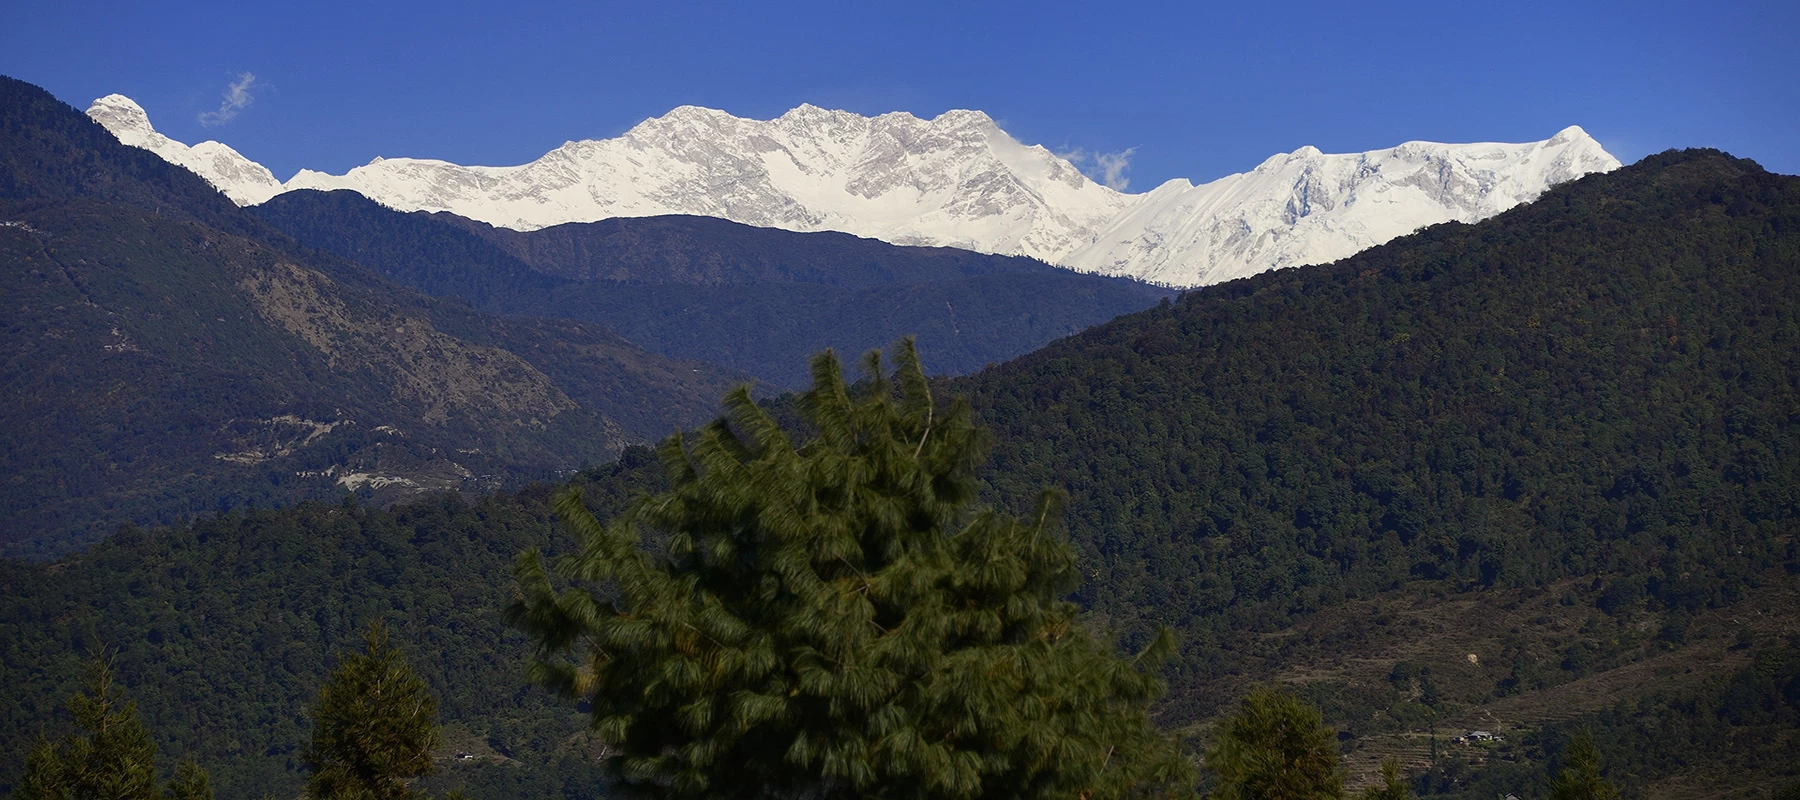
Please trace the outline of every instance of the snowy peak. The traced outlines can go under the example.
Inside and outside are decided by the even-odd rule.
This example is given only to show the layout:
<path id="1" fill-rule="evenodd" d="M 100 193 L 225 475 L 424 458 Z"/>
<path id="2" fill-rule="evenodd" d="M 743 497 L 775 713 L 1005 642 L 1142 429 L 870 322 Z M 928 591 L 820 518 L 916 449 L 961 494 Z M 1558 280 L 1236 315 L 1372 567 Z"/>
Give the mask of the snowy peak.
<path id="1" fill-rule="evenodd" d="M 143 147 L 138 142 L 156 134 L 144 109 L 128 97 L 118 94 L 112 94 L 94 100 L 85 114 L 101 124 L 128 145 Z M 128 137 L 139 141 L 127 141 Z"/>
<path id="2" fill-rule="evenodd" d="M 1552 185 L 1620 166 L 1589 134 L 1573 125 L 1540 142 L 1451 144 L 1416 141 L 1365 153 L 1327 154 L 1312 145 L 1272 156 L 1251 170 L 1199 185 L 1177 178 L 1147 193 L 1125 194 L 1099 184 L 1044 147 L 1019 143 L 982 111 L 950 110 L 928 120 L 902 111 L 871 117 L 804 104 L 770 120 L 744 119 L 716 109 L 685 105 L 637 124 L 617 138 L 569 141 L 531 163 L 515 166 L 463 166 L 439 160 L 378 157 L 339 176 L 303 169 L 285 184 L 221 143 L 204 142 L 190 149 L 155 132 L 142 108 L 120 95 L 97 99 L 88 112 L 128 144 L 147 148 L 202 175 L 240 204 L 258 203 L 281 191 L 351 189 L 399 211 L 446 211 L 499 226 L 523 230 L 616 217 L 689 214 L 795 231 L 840 231 L 900 244 L 951 246 L 991 253 L 1026 255 L 1083 271 L 1122 275 L 1183 287 L 1211 284 L 1271 269 L 1337 260 L 1428 225 L 1449 221 L 1475 222 L 1535 198 Z"/>
<path id="3" fill-rule="evenodd" d="M 1311 146 L 1267 159 L 1253 170 L 1196 186 L 1178 180 L 1162 185 L 1097 233 L 1088 245 L 1066 255 L 1058 262 L 1084 271 L 1128 275 L 1171 285 L 1192 286 L 1218 283 L 1272 269 L 1337 260 L 1427 226 L 1449 221 L 1476 222 L 1536 198 L 1551 186 L 1591 173 L 1615 170 L 1620 164 L 1579 127 L 1569 127 L 1545 142 L 1450 144 L 1414 141 L 1390 149 L 1350 154 L 1325 154 Z"/>
<path id="4" fill-rule="evenodd" d="M 1123 195 L 1094 183 L 1043 148 L 1024 146 L 1002 132 L 985 113 L 953 110 L 927 121 L 901 111 L 872 117 L 802 105 L 772 120 L 753 120 L 694 106 L 683 106 L 637 125 L 616 139 L 570 141 L 536 161 L 516 167 L 463 167 L 439 161 L 391 158 L 335 175 L 302 170 L 285 188 L 352 189 L 399 210 L 448 211 L 496 225 L 522 229 L 615 217 L 686 214 L 720 217 L 752 225 L 799 231 L 837 230 L 898 243 L 950 245 L 987 252 L 1018 253 L 1049 259 L 1078 245 L 1128 203 Z"/>
<path id="5" fill-rule="evenodd" d="M 1544 144 L 1552 146 L 1560 145 L 1579 140 L 1593 141 L 1584 129 L 1577 125 L 1571 125 L 1561 130 Z"/>
<path id="6" fill-rule="evenodd" d="M 196 173 L 240 206 L 263 202 L 285 190 L 270 171 L 224 144 L 214 141 L 204 141 L 190 148 L 155 131 L 145 110 L 131 99 L 119 94 L 112 94 L 93 101 L 86 114 L 113 133 L 123 144 L 152 151 L 168 161 Z"/>

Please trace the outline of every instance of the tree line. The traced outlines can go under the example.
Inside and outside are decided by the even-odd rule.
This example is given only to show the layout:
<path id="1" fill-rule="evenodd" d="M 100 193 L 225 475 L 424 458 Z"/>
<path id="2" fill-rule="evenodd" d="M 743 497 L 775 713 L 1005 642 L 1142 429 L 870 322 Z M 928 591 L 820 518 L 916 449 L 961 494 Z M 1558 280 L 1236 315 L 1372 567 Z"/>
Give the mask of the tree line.
<path id="1" fill-rule="evenodd" d="M 578 547 L 552 562 L 533 548 L 519 554 L 508 620 L 535 644 L 531 679 L 588 707 L 593 729 L 608 749 L 609 790 L 668 800 L 873 797 L 918 800 L 1196 798 L 1199 778 L 1179 739 L 1151 722 L 1150 706 L 1165 689 L 1158 671 L 1175 647 L 1167 629 L 1140 653 L 1124 656 L 1084 626 L 1067 595 L 1079 583 L 1075 555 L 1060 527 L 1061 495 L 1047 490 L 1023 518 L 977 507 L 975 473 L 988 446 L 965 401 L 937 404 L 910 341 L 902 343 L 892 380 L 875 353 L 864 364 L 869 379 L 849 387 L 829 351 L 814 362 L 815 385 L 796 404 L 811 435 L 798 440 L 740 389 L 726 400 L 729 415 L 691 437 L 673 436 L 659 450 L 670 488 L 640 497 L 604 524 L 571 488 L 554 505 Z M 424 797 L 416 780 L 435 771 L 437 701 L 376 620 L 365 629 L 363 651 L 342 654 L 311 706 L 305 795 L 316 800 L 413 800 Z M 154 744 L 101 657 L 69 704 L 80 732 L 41 741 L 31 753 L 17 794 L 24 800 L 212 800 L 208 774 L 187 760 L 163 788 L 155 783 Z M 1335 737 L 1316 709 L 1272 685 L 1253 692 L 1221 727 L 1203 761 L 1218 800 L 1322 800 L 1346 796 Z M 1591 741 L 1576 740 L 1550 793 L 1557 800 L 1618 797 L 1600 776 Z M 1392 761 L 1364 800 L 1404 800 L 1411 790 Z"/>
<path id="2" fill-rule="evenodd" d="M 1425 581 L 1450 591 L 1544 585 L 1575 576 L 1594 579 L 1570 599 L 1624 617 L 1646 608 L 1669 616 L 1731 605 L 1765 573 L 1800 563 L 1790 526 L 1799 514 L 1800 450 L 1791 416 L 1798 335 L 1791 323 L 1800 211 L 1796 181 L 1714 153 L 1671 154 L 1550 192 L 1542 201 L 1483 225 L 1439 227 L 1333 266 L 1272 274 L 1197 293 L 950 386 L 994 432 L 994 462 L 976 476 L 984 500 L 1024 518 L 1042 485 L 1067 489 L 1068 533 L 1084 578 L 1075 600 L 1121 630 L 1131 651 L 1147 649 L 1164 625 L 1180 634 L 1165 719 L 1184 723 L 1221 714 L 1234 694 L 1209 689 L 1246 665 L 1243 642 L 1341 602 Z M 219 786 L 284 785 L 298 772 L 306 690 L 325 674 L 327 655 L 374 615 L 407 622 L 396 634 L 438 656 L 420 667 L 431 686 L 487 689 L 442 694 L 452 724 L 479 721 L 495 750 L 545 761 L 564 758 L 582 722 L 539 696 L 504 692 L 514 681 L 505 664 L 529 642 L 490 611 L 508 600 L 492 574 L 519 549 L 568 550 L 555 538 L 550 488 L 472 500 L 450 496 L 396 509 L 310 503 L 288 510 L 240 509 L 153 534 L 131 529 L 58 566 L 0 565 L 15 592 L 0 598 L 7 685 L 27 688 L 0 698 L 9 724 L 55 714 L 53 684 L 74 673 L 71 654 L 100 642 L 117 644 L 122 665 L 157 665 L 161 692 L 141 699 L 154 727 L 184 736 L 194 752 L 231 764 L 213 773 Z M 637 490 L 668 491 L 649 450 L 639 449 L 581 479 L 597 518 L 624 512 Z M 1568 652 L 1559 671 L 1520 662 L 1495 693 L 1575 676 L 1610 655 Z M 22 753 L 27 724 L 0 726 L 7 753 Z"/>

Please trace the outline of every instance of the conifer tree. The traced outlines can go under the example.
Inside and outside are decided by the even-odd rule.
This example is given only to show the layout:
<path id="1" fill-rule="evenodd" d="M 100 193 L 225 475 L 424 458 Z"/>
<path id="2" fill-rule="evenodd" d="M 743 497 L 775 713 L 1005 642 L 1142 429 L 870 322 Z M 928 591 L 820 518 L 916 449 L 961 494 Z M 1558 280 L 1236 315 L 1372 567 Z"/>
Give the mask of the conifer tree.
<path id="1" fill-rule="evenodd" d="M 214 794 L 210 784 L 210 778 L 207 772 L 199 767 L 195 761 L 189 760 L 181 763 L 177 770 L 175 778 L 168 786 L 166 793 L 167 800 L 213 800 Z"/>
<path id="2" fill-rule="evenodd" d="M 364 651 L 343 653 L 340 664 L 328 677 L 311 712 L 314 725 L 313 737 L 302 754 L 312 773 L 306 784 L 306 795 L 317 800 L 412 800 L 423 795 L 411 789 L 411 780 L 435 771 L 430 752 L 437 745 L 436 702 L 425 684 L 390 643 L 385 625 L 376 619 L 364 633 Z"/>
<path id="3" fill-rule="evenodd" d="M 1344 795 L 1334 731 L 1324 726 L 1320 713 L 1293 695 L 1274 687 L 1261 687 L 1248 694 L 1241 709 L 1224 723 L 1206 757 L 1206 767 L 1216 775 L 1220 784 L 1210 796 L 1216 800 L 1336 800 Z"/>
<path id="4" fill-rule="evenodd" d="M 673 488 L 641 499 L 607 525 L 592 516 L 574 490 L 560 497 L 555 508 L 577 538 L 578 551 L 548 567 L 536 551 L 522 554 L 516 572 L 520 594 L 509 617 L 538 643 L 533 678 L 592 707 L 594 729 L 615 751 L 609 762 L 622 787 L 667 800 L 778 798 L 934 799 L 1191 797 L 1193 774 L 1174 741 L 1153 726 L 1146 707 L 1163 689 L 1156 671 L 1173 646 L 1166 631 L 1136 658 L 1123 658 L 1077 625 L 1077 607 L 1062 599 L 1077 582 L 1073 551 L 1058 533 L 1060 496 L 1046 492 L 1026 520 L 972 507 L 985 441 L 960 398 L 944 409 L 935 404 L 911 341 L 903 341 L 892 381 L 874 352 L 864 362 L 870 380 L 849 388 L 829 350 L 812 363 L 814 384 L 797 403 L 812 438 L 798 444 L 741 389 L 726 396 L 728 415 L 691 438 L 675 435 L 659 448 Z"/>
<path id="5" fill-rule="evenodd" d="M 1412 797 L 1411 788 L 1406 782 L 1400 761 L 1395 758 L 1388 758 L 1381 763 L 1381 783 L 1367 787 L 1361 792 L 1361 800 L 1408 800 Z"/>
<path id="6" fill-rule="evenodd" d="M 1618 800 L 1620 795 L 1618 789 L 1601 777 L 1599 752 L 1590 733 L 1585 731 L 1575 736 L 1562 755 L 1562 762 L 1551 785 L 1550 800 Z"/>
<path id="7" fill-rule="evenodd" d="M 69 708 L 81 733 L 71 732 L 54 743 L 45 739 L 28 755 L 17 796 L 21 800 L 162 800 L 165 795 L 156 785 L 155 768 L 156 746 L 138 716 L 135 703 L 124 698 L 122 689 L 115 685 L 112 664 L 102 655 L 89 664 L 86 688 L 69 699 Z M 166 794 L 174 800 L 213 800 L 206 772 L 190 760 L 182 765 Z"/>

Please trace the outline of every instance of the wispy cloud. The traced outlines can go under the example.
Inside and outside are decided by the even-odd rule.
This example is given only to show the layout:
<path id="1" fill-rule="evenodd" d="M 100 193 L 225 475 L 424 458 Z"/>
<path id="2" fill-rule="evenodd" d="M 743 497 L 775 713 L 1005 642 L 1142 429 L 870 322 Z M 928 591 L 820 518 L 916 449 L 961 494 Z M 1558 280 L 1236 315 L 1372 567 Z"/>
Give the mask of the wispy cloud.
<path id="1" fill-rule="evenodd" d="M 1123 191 L 1128 187 L 1129 179 L 1124 177 L 1124 173 L 1129 167 L 1129 161 L 1136 151 L 1134 147 L 1112 153 L 1099 153 L 1094 155 L 1094 161 L 1101 174 L 1101 182 L 1112 189 Z"/>
<path id="2" fill-rule="evenodd" d="M 235 118 L 239 112 L 253 103 L 254 98 L 252 93 L 257 79 L 255 75 L 249 72 L 241 72 L 237 79 L 229 84 L 223 96 L 223 101 L 216 111 L 202 112 L 197 119 L 203 126 L 212 127 L 225 124 Z"/>
<path id="3" fill-rule="evenodd" d="M 1080 148 L 1075 148 L 1053 154 L 1070 162 L 1091 178 L 1117 191 L 1126 191 L 1130 182 L 1125 176 L 1136 147 L 1111 153 L 1090 152 Z"/>

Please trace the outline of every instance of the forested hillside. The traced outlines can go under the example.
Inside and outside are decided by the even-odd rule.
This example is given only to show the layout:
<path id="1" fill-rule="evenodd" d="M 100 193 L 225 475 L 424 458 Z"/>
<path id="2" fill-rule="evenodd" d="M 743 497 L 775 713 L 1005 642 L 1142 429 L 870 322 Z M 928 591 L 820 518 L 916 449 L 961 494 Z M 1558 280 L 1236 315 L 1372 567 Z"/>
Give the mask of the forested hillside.
<path id="1" fill-rule="evenodd" d="M 1163 721 L 1200 735 L 1251 681 L 1279 677 L 1325 708 L 1352 756 L 1388 747 L 1434 792 L 1472 796 L 1538 785 L 1573 725 L 1597 726 L 1603 751 L 1632 790 L 1668 785 L 1697 766 L 1636 756 L 1685 740 L 1689 760 L 1741 765 L 1715 778 L 1721 788 L 1782 779 L 1799 719 L 1792 693 L 1800 468 L 1800 181 L 1712 151 L 1666 153 L 1608 175 L 1588 177 L 1484 224 L 1439 226 L 1333 265 L 1287 270 L 1196 292 L 940 388 L 969 397 L 995 441 L 983 478 L 994 497 L 1025 498 L 1044 485 L 1068 488 L 1068 532 L 1081 551 L 1090 621 L 1138 644 L 1154 622 L 1174 625 L 1184 640 Z M 323 655 L 350 642 L 362 617 L 384 615 L 440 696 L 455 730 L 492 751 L 446 775 L 478 791 L 529 785 L 579 794 L 583 772 L 553 755 L 580 750 L 570 709 L 549 704 L 517 671 L 520 644 L 496 622 L 512 553 L 533 542 L 560 546 L 539 491 L 479 501 L 447 499 L 393 511 L 327 506 L 228 514 L 183 528 L 132 532 L 55 565 L 6 564 L 7 606 L 0 628 L 7 694 L 2 730 L 7 764 L 77 676 L 80 653 L 99 644 L 122 649 L 121 671 L 161 736 L 196 747 L 228 798 L 297 785 L 290 761 L 303 723 L 296 715 L 324 672 Z M 648 453 L 632 449 L 628 460 L 588 474 L 598 513 L 656 478 Z M 1426 749 L 1427 726 L 1487 725 L 1498 719 L 1517 750 Z"/>
<path id="2" fill-rule="evenodd" d="M 1794 588 L 1800 574 L 1800 299 L 1800 181 L 1709 150 L 1662 154 L 1610 175 L 1586 178 L 1484 224 L 1439 226 L 1327 267 L 1278 272 L 1188 295 L 1173 307 L 1134 315 L 959 383 L 997 434 L 989 480 L 997 497 L 1045 483 L 1069 488 L 1071 528 L 1090 570 L 1081 598 L 1132 639 L 1163 622 L 1185 632 L 1169 719 L 1209 719 L 1250 681 L 1274 675 L 1307 687 L 1337 722 L 1423 770 L 1429 725 L 1506 726 L 1518 737 L 1635 699 L 1654 683 L 1685 699 L 1723 671 L 1741 669 L 1747 649 L 1800 631 Z M 1768 749 L 1800 743 L 1788 721 L 1693 747 Z M 1524 758 L 1540 778 L 1557 751 L 1541 748 L 1475 758 L 1477 764 Z M 1638 786 L 1681 768 L 1638 757 Z M 1622 712 L 1595 724 L 1656 724 Z M 1674 708 L 1717 708 L 1716 700 L 1679 699 Z M 1743 771 L 1719 779 L 1742 786 L 1764 779 Z M 1439 775 L 1441 792 L 1467 786 Z"/>
<path id="3" fill-rule="evenodd" d="M 300 754 L 310 731 L 305 712 L 332 665 L 332 654 L 356 642 L 368 618 L 391 619 L 395 641 L 437 696 L 447 745 L 476 755 L 446 777 L 489 789 L 474 796 L 558 797 L 566 781 L 570 797 L 592 796 L 600 771 L 571 757 L 586 753 L 582 715 L 523 683 L 521 668 L 526 639 L 502 623 L 499 610 L 509 600 L 508 567 L 520 549 L 562 547 L 549 508 L 547 487 L 468 503 L 451 494 L 389 511 L 353 502 L 227 513 L 178 529 L 127 529 L 83 553 L 48 566 L 0 560 L 0 582 L 9 588 L 0 601 L 0 683 L 9 687 L 1 699 L 0 790 L 10 792 L 39 730 L 56 730 L 65 698 L 77 688 L 88 655 L 112 651 L 122 680 L 151 730 L 167 739 L 160 751 L 170 767 L 182 753 L 192 753 L 208 768 L 221 798 L 294 797 L 304 779 Z M 637 448 L 635 457 L 602 472 L 587 497 L 597 510 L 618 509 L 648 454 Z"/>
<path id="4" fill-rule="evenodd" d="M 670 362 L 589 323 L 498 318 L 406 290 L 341 258 L 309 251 L 236 207 L 194 175 L 117 141 L 97 124 L 28 84 L 0 78 L 0 272 L 7 315 L 0 337 L 9 400 L 0 410 L 0 554 L 50 557 L 98 539 L 122 522 L 159 525 L 246 504 L 279 505 L 371 490 L 386 499 L 441 488 L 493 489 L 608 459 L 629 443 L 649 441 L 712 415 L 719 393 L 744 377 L 705 364 Z"/>
<path id="5" fill-rule="evenodd" d="M 884 346 L 903 336 L 914 335 L 940 374 L 962 374 L 1017 356 L 1057 338 L 1154 304 L 1173 293 L 1132 280 L 1081 274 L 1028 259 L 946 248 L 902 247 L 839 233 L 795 233 L 700 217 L 670 216 L 567 224 L 534 231 L 512 231 L 444 214 L 401 214 L 348 191 L 294 191 L 251 209 L 257 216 L 310 246 L 344 256 L 422 292 L 461 299 L 490 313 L 596 322 L 662 355 L 721 364 L 785 388 L 804 386 L 809 355 L 828 347 L 851 353 Z"/>
<path id="6" fill-rule="evenodd" d="M 1039 484 L 1067 486 L 1075 534 L 1092 565 L 1084 599 L 1132 631 L 1158 619 L 1188 630 L 1188 668 L 1204 674 L 1225 656 L 1215 645 L 1232 631 L 1280 630 L 1300 614 L 1426 578 L 1464 590 L 1538 586 L 1576 575 L 1602 579 L 1607 604 L 1699 608 L 1731 602 L 1752 577 L 1791 558 L 1800 515 L 1800 182 L 1713 151 L 1660 154 L 1617 173 L 1583 179 L 1484 224 L 1439 226 L 1326 267 L 1280 271 L 1190 294 L 1172 307 L 1135 315 L 960 382 L 997 436 L 990 481 L 1002 497 Z"/>

